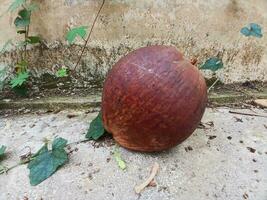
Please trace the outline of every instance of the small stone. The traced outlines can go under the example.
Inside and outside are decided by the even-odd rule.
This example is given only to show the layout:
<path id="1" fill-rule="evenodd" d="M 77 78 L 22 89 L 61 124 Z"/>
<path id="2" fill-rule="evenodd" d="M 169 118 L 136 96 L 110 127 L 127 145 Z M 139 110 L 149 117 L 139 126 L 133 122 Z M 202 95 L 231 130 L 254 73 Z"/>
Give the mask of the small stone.
<path id="1" fill-rule="evenodd" d="M 256 149 L 249 147 L 246 148 L 252 153 L 255 153 L 256 151 Z"/>
<path id="2" fill-rule="evenodd" d="M 212 140 L 216 138 L 218 136 L 212 135 L 211 135 L 207 138 L 210 140 Z"/>
<path id="3" fill-rule="evenodd" d="M 190 146 L 186 147 L 185 146 L 185 151 L 188 152 L 188 151 L 192 151 L 194 149 Z"/>

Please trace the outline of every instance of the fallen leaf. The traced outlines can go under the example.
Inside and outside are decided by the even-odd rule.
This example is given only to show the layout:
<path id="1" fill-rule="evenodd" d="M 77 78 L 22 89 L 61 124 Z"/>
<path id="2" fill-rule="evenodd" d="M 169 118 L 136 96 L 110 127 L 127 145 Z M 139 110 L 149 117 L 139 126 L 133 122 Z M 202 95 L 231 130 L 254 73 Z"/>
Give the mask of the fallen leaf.
<path id="1" fill-rule="evenodd" d="M 257 99 L 253 101 L 256 102 L 254 103 L 260 106 L 260 107 L 267 108 L 267 99 Z"/>
<path id="2" fill-rule="evenodd" d="M 32 156 L 32 160 L 28 165 L 29 170 L 30 168 L 30 174 L 29 176 L 30 180 L 30 184 L 33 186 L 37 185 L 52 175 L 57 169 L 68 161 L 68 156 L 65 150 L 64 149 L 66 146 L 67 142 L 68 141 L 62 138 L 58 138 L 53 141 L 52 145 L 52 149 L 50 152 L 46 143 L 37 153 Z"/>
<path id="3" fill-rule="evenodd" d="M 121 158 L 121 155 L 119 151 L 119 147 L 117 145 L 115 146 L 114 155 L 115 159 L 120 169 L 125 170 L 127 166 L 126 165 L 125 161 Z"/>
<path id="4" fill-rule="evenodd" d="M 154 163 L 153 167 L 152 168 L 151 173 L 148 179 L 141 184 L 135 187 L 135 191 L 138 195 L 139 194 L 152 182 L 159 170 L 159 165 L 158 163 Z"/>
<path id="5" fill-rule="evenodd" d="M 98 115 L 90 124 L 90 126 L 88 131 L 86 135 L 86 138 L 90 139 L 97 140 L 102 136 L 104 135 L 105 131 L 102 121 L 102 115 L 100 111 Z"/>

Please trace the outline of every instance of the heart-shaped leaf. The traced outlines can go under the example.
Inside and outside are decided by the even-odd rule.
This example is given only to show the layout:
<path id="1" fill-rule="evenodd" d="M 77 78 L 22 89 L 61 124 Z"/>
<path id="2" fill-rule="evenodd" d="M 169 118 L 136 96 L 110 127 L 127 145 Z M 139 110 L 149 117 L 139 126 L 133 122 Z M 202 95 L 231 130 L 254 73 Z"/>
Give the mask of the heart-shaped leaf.
<path id="1" fill-rule="evenodd" d="M 15 19 L 14 23 L 17 28 L 22 28 L 27 27 L 30 23 L 31 11 L 26 10 L 28 9 L 22 9 L 24 10 L 20 10 L 18 14 L 18 17 Z"/>
<path id="2" fill-rule="evenodd" d="M 53 150 L 49 151 L 46 143 L 32 158 L 33 159 L 28 165 L 29 170 L 30 168 L 30 174 L 29 176 L 31 185 L 35 186 L 36 185 L 37 185 L 49 177 L 54 173 L 55 173 L 57 169 L 68 161 L 68 156 L 65 150 L 63 149 L 65 148 L 67 144 L 67 140 L 66 140 L 62 138 L 58 138 L 53 141 L 52 145 L 52 149 Z"/>
<path id="3" fill-rule="evenodd" d="M 240 32 L 245 36 L 247 37 L 251 36 L 259 38 L 263 37 L 262 30 L 261 26 L 255 23 L 250 23 L 247 27 L 243 27 Z"/>
<path id="4" fill-rule="evenodd" d="M 76 37 L 80 36 L 80 37 L 84 39 L 87 33 L 87 29 L 86 31 L 87 27 L 85 26 L 80 26 L 82 27 L 73 28 L 70 30 L 68 32 L 66 36 L 67 41 L 71 44 L 75 41 Z"/>
<path id="5" fill-rule="evenodd" d="M 222 68 L 223 68 L 223 64 L 222 60 L 216 57 L 211 57 L 213 58 L 210 58 L 207 60 L 206 61 L 200 68 L 201 69 L 210 70 L 214 72 Z"/>
<path id="6" fill-rule="evenodd" d="M 14 88 L 18 86 L 20 86 L 25 82 L 26 82 L 29 76 L 29 73 L 27 72 L 24 72 L 20 73 L 10 81 L 11 87 Z"/>
<path id="7" fill-rule="evenodd" d="M 98 115 L 90 124 L 90 126 L 88 131 L 86 135 L 86 138 L 90 139 L 97 140 L 102 136 L 104 135 L 105 131 L 102 121 L 102 114 L 100 111 Z"/>

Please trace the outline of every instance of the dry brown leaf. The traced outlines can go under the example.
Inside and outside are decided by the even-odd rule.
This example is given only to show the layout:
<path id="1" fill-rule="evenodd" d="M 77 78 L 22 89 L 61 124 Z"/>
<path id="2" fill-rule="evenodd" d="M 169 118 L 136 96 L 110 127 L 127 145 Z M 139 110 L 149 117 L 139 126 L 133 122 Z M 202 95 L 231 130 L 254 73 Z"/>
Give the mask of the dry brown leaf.
<path id="1" fill-rule="evenodd" d="M 159 169 L 159 164 L 157 163 L 155 163 L 152 168 L 151 173 L 148 179 L 141 184 L 135 187 L 135 192 L 138 194 L 140 194 L 144 188 L 146 188 L 153 180 L 157 173 Z"/>

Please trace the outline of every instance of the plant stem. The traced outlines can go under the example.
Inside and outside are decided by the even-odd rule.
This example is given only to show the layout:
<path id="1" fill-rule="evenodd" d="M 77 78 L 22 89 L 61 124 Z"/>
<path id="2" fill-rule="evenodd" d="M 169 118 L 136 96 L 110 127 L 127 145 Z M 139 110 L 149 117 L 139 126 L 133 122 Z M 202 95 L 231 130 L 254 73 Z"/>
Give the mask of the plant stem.
<path id="1" fill-rule="evenodd" d="M 36 158 L 32 156 L 32 157 L 26 159 L 21 161 L 18 163 L 10 167 L 5 167 L 3 171 L 2 169 L 0 172 L 0 174 L 6 173 L 11 170 L 21 165 L 27 164 L 28 163 L 34 159 Z M 78 141 L 71 143 L 67 144 L 67 148 L 69 146 L 78 144 L 90 141 L 90 139 L 85 139 L 83 140 Z"/>
<path id="2" fill-rule="evenodd" d="M 1 171 L 0 170 L 0 174 L 6 173 L 11 170 L 21 165 L 23 165 L 28 163 L 32 160 L 34 159 L 32 158 L 28 158 L 30 159 L 27 159 L 16 164 L 10 167 L 7 167 L 5 170 Z"/>
<path id="3" fill-rule="evenodd" d="M 212 88 L 218 83 L 219 79 L 217 78 L 215 82 L 208 88 L 208 94 Z"/>
<path id="4" fill-rule="evenodd" d="M 26 31 L 25 36 L 25 40 L 24 53 L 24 59 L 26 62 L 27 58 L 27 40 L 29 33 L 29 26 L 27 26 L 25 30 Z"/>
<path id="5" fill-rule="evenodd" d="M 83 140 L 82 140 L 74 142 L 67 144 L 67 146 L 75 145 L 78 144 L 90 141 L 90 139 L 85 139 Z"/>
<path id="6" fill-rule="evenodd" d="M 73 71 L 75 71 L 80 62 L 85 50 L 88 43 L 90 39 L 95 25 L 101 11 L 105 3 L 105 0 L 103 0 L 103 1 L 94 20 L 88 36 L 86 40 L 85 39 L 85 43 L 81 51 L 81 53 L 75 66 Z"/>

